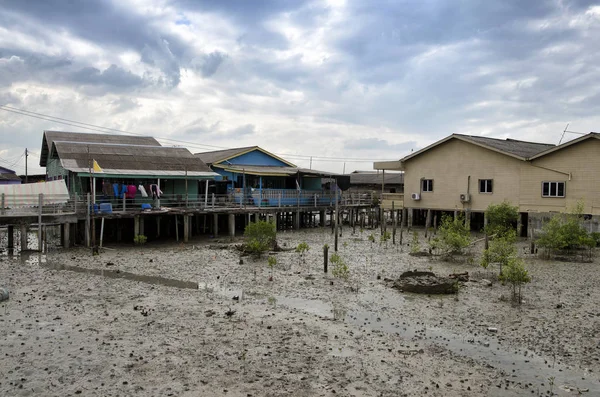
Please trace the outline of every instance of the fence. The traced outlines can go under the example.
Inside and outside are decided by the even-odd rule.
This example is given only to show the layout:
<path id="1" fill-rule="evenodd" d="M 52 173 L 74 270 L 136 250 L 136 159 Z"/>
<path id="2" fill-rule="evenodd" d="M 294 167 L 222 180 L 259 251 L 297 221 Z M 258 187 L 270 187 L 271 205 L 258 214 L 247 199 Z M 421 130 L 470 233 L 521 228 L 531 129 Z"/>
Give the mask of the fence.
<path id="1" fill-rule="evenodd" d="M 227 194 L 218 195 L 214 194 L 179 194 L 175 195 L 165 194 L 155 198 L 138 196 L 133 199 L 109 197 L 97 194 L 95 198 L 90 195 L 19 195 L 18 197 L 2 194 L 2 201 L 0 207 L 0 216 L 77 214 L 82 215 L 87 213 L 102 214 L 136 212 L 155 209 L 192 209 L 207 210 L 261 208 L 301 208 L 305 209 L 335 205 L 336 192 L 326 191 L 320 191 L 273 189 L 254 190 L 245 195 L 239 191 L 232 191 Z M 338 203 L 343 206 L 367 206 L 376 205 L 380 199 L 380 194 L 371 191 L 359 192 L 338 192 Z M 18 205 L 25 201 L 27 205 Z"/>

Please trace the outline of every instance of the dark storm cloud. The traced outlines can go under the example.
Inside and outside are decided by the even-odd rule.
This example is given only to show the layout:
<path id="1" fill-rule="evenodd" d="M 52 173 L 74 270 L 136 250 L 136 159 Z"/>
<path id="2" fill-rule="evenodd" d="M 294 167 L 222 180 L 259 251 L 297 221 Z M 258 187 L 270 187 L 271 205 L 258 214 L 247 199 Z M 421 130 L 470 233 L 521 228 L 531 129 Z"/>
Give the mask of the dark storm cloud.
<path id="1" fill-rule="evenodd" d="M 6 0 L 2 5 L 5 12 L 4 17 L 0 17 L 0 24 L 8 28 L 19 30 L 30 29 L 34 34 L 39 32 L 39 26 L 43 26 L 47 30 L 59 31 L 64 30 L 75 36 L 89 41 L 106 48 L 134 50 L 144 54 L 142 59 L 149 64 L 158 66 L 169 77 L 165 83 L 175 87 L 180 81 L 180 69 L 178 61 L 184 58 L 188 46 L 177 37 L 164 32 L 158 32 L 150 25 L 154 21 L 153 17 L 146 17 L 120 6 L 115 2 L 96 0 L 81 1 L 39 0 L 24 1 L 16 0 Z M 30 23 L 26 25 L 22 23 L 23 19 Z M 44 40 L 43 36 L 39 38 Z"/>

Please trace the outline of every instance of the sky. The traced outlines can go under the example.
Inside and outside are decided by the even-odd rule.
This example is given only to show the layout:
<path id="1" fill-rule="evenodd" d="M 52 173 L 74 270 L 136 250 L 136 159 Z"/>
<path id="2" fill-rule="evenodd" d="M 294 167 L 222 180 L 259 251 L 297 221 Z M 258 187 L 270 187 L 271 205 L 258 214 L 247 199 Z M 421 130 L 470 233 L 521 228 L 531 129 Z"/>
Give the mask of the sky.
<path id="1" fill-rule="evenodd" d="M 600 53 L 596 39 L 600 36 L 600 2 L 577 0 L 528 1 L 432 0 L 83 0 L 0 0 L 0 165 L 24 174 L 24 150 L 29 148 L 28 173 L 44 173 L 38 164 L 43 130 L 96 132 L 72 121 L 159 138 L 161 144 L 187 146 L 193 153 L 226 148 L 257 145 L 303 167 L 339 173 L 372 169 L 374 160 L 395 160 L 453 133 L 558 143 L 568 122 L 569 130 L 584 133 L 600 130 Z M 562 141 L 577 137 L 567 132 Z"/>

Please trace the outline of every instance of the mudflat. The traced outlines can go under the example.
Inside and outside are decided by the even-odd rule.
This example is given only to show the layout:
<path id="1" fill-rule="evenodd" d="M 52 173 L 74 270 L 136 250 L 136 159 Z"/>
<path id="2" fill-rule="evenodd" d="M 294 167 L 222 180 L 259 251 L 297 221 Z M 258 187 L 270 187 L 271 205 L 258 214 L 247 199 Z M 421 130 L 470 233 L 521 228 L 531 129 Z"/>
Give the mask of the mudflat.
<path id="1" fill-rule="evenodd" d="M 171 243 L 111 246 L 97 257 L 82 248 L 0 257 L 0 286 L 10 290 L 10 300 L 0 303 L 0 394 L 14 396 L 332 396 L 451 396 L 600 395 L 600 267 L 597 259 L 592 263 L 548 261 L 526 253 L 524 240 L 519 246 L 533 281 L 523 287 L 523 304 L 510 303 L 511 289 L 494 280 L 498 269 L 483 269 L 477 265 L 482 246 L 472 247 L 473 259 L 445 262 L 429 256 L 411 256 L 406 233 L 403 244 L 379 243 L 379 231 L 343 229 L 338 253 L 350 270 L 349 280 L 343 280 L 323 271 L 323 245 L 328 243 L 333 253 L 333 236 L 328 228 L 278 233 L 279 246 L 291 249 L 258 257 L 240 257 L 241 239 L 203 239 L 185 244 Z M 402 272 L 418 269 L 442 275 L 469 272 L 469 281 L 462 282 L 456 295 L 423 295 L 400 292 L 392 284 Z M 311 249 L 302 257 L 291 248 L 305 241 Z M 267 266 L 268 255 L 278 259 L 272 270 Z M 427 246 L 421 232 L 421 246 Z M 376 242 L 367 239 L 372 232 Z"/>

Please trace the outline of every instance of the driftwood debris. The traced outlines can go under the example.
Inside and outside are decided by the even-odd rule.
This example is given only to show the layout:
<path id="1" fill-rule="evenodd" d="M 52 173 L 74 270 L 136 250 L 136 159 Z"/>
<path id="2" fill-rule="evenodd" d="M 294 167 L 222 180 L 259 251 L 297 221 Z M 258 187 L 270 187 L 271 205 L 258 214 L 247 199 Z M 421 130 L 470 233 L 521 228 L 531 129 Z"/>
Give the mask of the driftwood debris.
<path id="1" fill-rule="evenodd" d="M 467 272 L 461 273 L 453 273 L 448 276 L 451 279 L 455 279 L 458 281 L 466 282 L 469 281 L 469 275 L 468 270 Z"/>

